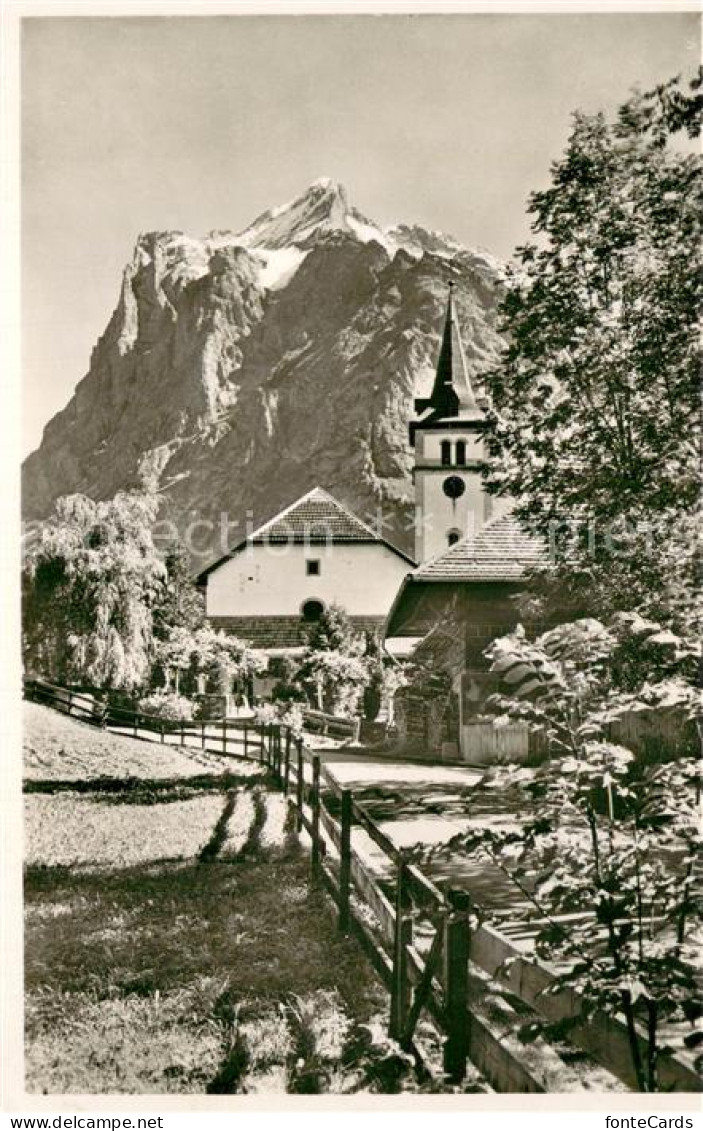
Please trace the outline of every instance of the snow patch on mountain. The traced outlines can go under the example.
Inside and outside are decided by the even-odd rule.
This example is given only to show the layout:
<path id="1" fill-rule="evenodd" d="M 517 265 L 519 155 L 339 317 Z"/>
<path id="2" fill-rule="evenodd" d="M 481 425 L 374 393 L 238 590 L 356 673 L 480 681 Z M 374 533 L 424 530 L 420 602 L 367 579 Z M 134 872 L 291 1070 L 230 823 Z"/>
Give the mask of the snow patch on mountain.
<path id="1" fill-rule="evenodd" d="M 290 247 L 273 250 L 261 248 L 251 249 L 255 256 L 262 264 L 258 276 L 261 286 L 268 290 L 279 290 L 286 286 L 309 253 L 296 247 Z"/>

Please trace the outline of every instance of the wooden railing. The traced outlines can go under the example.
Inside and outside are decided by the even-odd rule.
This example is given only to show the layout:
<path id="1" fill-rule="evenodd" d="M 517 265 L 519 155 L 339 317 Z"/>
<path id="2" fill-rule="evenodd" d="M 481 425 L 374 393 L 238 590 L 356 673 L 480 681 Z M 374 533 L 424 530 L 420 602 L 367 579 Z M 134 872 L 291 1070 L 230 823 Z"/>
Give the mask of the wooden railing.
<path id="1" fill-rule="evenodd" d="M 491 926 L 479 923 L 469 893 L 453 886 L 439 887 L 385 834 L 351 790 L 343 786 L 317 753 L 308 749 L 285 728 L 273 726 L 264 735 L 262 757 L 274 782 L 282 788 L 294 807 L 297 828 L 310 836 L 312 877 L 324 884 L 336 904 L 339 929 L 356 934 L 390 992 L 389 1032 L 405 1050 L 413 1051 L 418 1020 L 425 1010 L 444 1034 L 444 1068 L 450 1081 L 460 1082 L 470 1059 L 498 1092 L 543 1092 L 557 1088 L 579 1089 L 599 1087 L 588 1075 L 600 1065 L 627 1087 L 638 1088 L 625 1021 L 602 1013 L 579 1023 L 584 1004 L 573 990 L 552 991 L 556 973 Z M 573 1069 L 548 1040 L 539 1037 L 523 1044 L 518 1033 L 530 1019 L 550 1023 L 574 1019 L 568 1042 L 594 1059 L 591 1068 Z M 701 1091 L 701 1083 L 693 1065 L 675 1054 L 661 1054 L 659 1065 L 660 1086 L 666 1090 Z M 377 858 L 369 860 L 369 844 Z"/>
<path id="2" fill-rule="evenodd" d="M 232 757 L 258 757 L 261 751 L 265 729 L 253 719 L 206 721 L 176 721 L 108 703 L 90 693 L 74 691 L 38 679 L 24 679 L 24 698 L 55 708 L 83 722 L 137 738 L 185 746 L 199 745 L 202 749 Z"/>
<path id="3" fill-rule="evenodd" d="M 449 1080 L 460 1083 L 470 1060 L 498 1092 L 543 1092 L 563 1088 L 594 1087 L 565 1063 L 553 1046 L 541 1037 L 522 1044 L 518 1031 L 530 1018 L 553 1022 L 580 1018 L 584 1004 L 572 990 L 551 991 L 556 973 L 492 927 L 480 923 L 468 893 L 454 886 L 439 887 L 379 827 L 364 805 L 288 727 L 249 721 L 172 724 L 153 716 L 97 703 L 92 697 L 37 680 L 25 680 L 25 696 L 114 731 L 153 741 L 174 741 L 231 757 L 255 759 L 266 769 L 270 783 L 283 791 L 293 808 L 297 830 L 309 834 L 312 879 L 324 885 L 336 905 L 339 929 L 357 936 L 390 993 L 389 1032 L 403 1048 L 420 1056 L 415 1041 L 418 1022 L 424 1010 L 444 1034 L 444 1067 Z M 570 1027 L 569 1042 L 585 1052 L 628 1087 L 637 1089 L 625 1021 L 601 1013 Z M 700 1092 L 701 1081 L 687 1058 L 668 1053 L 660 1055 L 659 1072 L 661 1090 Z"/>
<path id="4" fill-rule="evenodd" d="M 349 739 L 353 742 L 358 742 L 359 738 L 361 720 L 359 718 L 349 719 L 324 713 L 313 709 L 305 708 L 303 712 L 303 724 L 306 731 L 337 739 Z"/>

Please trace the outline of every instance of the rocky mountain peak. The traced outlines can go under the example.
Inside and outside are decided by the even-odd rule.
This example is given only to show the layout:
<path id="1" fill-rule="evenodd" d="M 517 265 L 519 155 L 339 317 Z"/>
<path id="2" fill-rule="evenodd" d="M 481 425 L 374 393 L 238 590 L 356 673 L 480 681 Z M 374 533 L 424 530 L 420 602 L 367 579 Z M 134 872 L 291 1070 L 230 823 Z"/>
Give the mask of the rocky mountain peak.
<path id="1" fill-rule="evenodd" d="M 305 191 L 291 201 L 268 210 L 255 219 L 253 223 L 237 235 L 236 239 L 243 246 L 275 250 L 292 246 L 307 250 L 322 237 L 335 232 L 344 233 L 367 242 L 374 238 L 384 246 L 388 241 L 381 229 L 351 206 L 344 186 L 328 177 L 322 177 L 307 187 Z"/>
<path id="2" fill-rule="evenodd" d="M 495 317 L 501 290 L 501 266 L 486 253 L 469 250 L 450 237 L 408 223 L 386 230 L 364 216 L 351 203 L 342 184 L 321 177 L 290 202 L 264 211 L 244 231 L 218 231 L 196 238 L 175 230 L 140 234 L 124 272 L 116 308 L 92 352 L 89 368 L 68 405 L 47 424 L 40 448 L 29 456 L 23 468 L 23 508 L 28 519 L 47 516 L 57 496 L 77 492 L 103 499 L 138 481 L 140 466 L 160 470 L 164 515 L 183 533 L 190 522 L 213 522 L 210 538 L 200 535 L 193 555 L 196 568 L 226 550 L 219 541 L 219 516 L 226 514 L 232 541 L 240 517 L 251 511 L 262 522 L 319 482 L 365 519 L 373 521 L 382 505 L 385 532 L 406 549 L 411 544 L 412 456 L 406 441 L 413 400 L 432 382 L 451 279 L 472 384 L 480 389 L 482 371 L 494 364 L 500 346 Z"/>

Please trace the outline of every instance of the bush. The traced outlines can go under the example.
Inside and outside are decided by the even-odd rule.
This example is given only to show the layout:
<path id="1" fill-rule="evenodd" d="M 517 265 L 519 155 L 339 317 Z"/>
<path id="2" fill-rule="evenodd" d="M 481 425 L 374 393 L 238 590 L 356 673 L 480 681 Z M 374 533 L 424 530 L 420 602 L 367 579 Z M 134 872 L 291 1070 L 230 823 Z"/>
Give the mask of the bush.
<path id="1" fill-rule="evenodd" d="M 158 717 L 166 720 L 178 722 L 192 721 L 194 713 L 194 703 L 186 697 L 173 692 L 157 691 L 139 701 L 138 708 L 140 712 Z"/>

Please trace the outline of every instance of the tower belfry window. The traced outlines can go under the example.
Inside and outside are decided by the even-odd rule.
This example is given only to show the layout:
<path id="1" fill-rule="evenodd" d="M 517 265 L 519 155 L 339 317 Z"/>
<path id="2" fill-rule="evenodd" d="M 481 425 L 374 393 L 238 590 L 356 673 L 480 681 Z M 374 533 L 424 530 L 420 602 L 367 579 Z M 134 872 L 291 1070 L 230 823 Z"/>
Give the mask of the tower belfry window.
<path id="1" fill-rule="evenodd" d="M 447 440 L 441 442 L 441 462 L 443 466 L 451 466 L 451 442 Z"/>
<path id="2" fill-rule="evenodd" d="M 465 466 L 466 462 L 466 445 L 465 441 L 461 440 L 456 443 L 456 462 L 458 466 Z"/>

